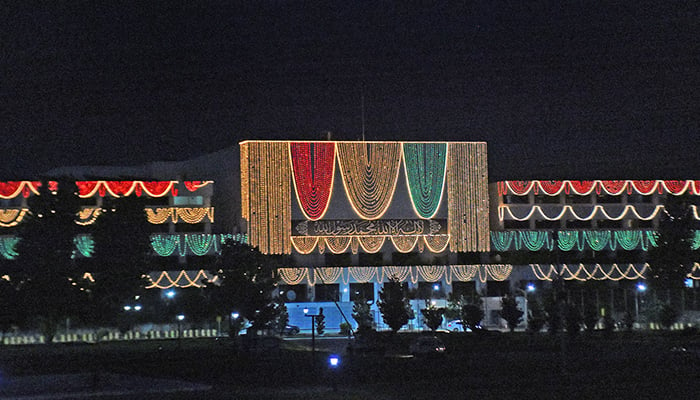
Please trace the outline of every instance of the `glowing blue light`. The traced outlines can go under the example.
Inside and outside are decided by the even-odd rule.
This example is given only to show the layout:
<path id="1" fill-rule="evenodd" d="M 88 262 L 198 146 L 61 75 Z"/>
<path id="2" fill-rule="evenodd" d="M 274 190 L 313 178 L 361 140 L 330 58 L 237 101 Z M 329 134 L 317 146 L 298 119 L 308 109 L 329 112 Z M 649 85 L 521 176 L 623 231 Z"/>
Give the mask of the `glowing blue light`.
<path id="1" fill-rule="evenodd" d="M 529 283 L 526 287 L 526 290 L 529 292 L 534 292 L 535 290 L 536 289 L 534 284 L 533 283 Z"/>
<path id="2" fill-rule="evenodd" d="M 131 306 L 127 305 L 126 305 L 124 306 L 123 307 L 124 311 L 129 311 L 131 310 Z"/>
<path id="3" fill-rule="evenodd" d="M 177 315 L 177 320 L 179 321 L 183 321 L 185 319 L 185 315 L 181 314 Z"/>
<path id="4" fill-rule="evenodd" d="M 643 292 L 646 291 L 647 287 L 645 283 L 638 283 L 636 287 L 639 292 Z"/>
<path id="5" fill-rule="evenodd" d="M 440 289 L 440 285 L 438 284 L 434 284 L 433 288 L 435 291 L 439 291 Z"/>
<path id="6" fill-rule="evenodd" d="M 338 367 L 340 362 L 340 357 L 337 355 L 333 354 L 329 356 L 328 361 L 330 367 L 332 368 L 336 368 Z"/>
<path id="7" fill-rule="evenodd" d="M 166 295 L 166 297 L 170 299 L 174 298 L 175 294 L 176 294 L 174 290 L 171 290 L 167 291 L 165 295 Z"/>
<path id="8" fill-rule="evenodd" d="M 238 319 L 240 315 L 238 315 L 240 314 L 236 312 L 232 312 L 231 315 L 232 318 L 234 319 Z"/>
<path id="9" fill-rule="evenodd" d="M 141 311 L 142 307 L 141 305 L 135 305 L 134 308 L 135 311 Z"/>
<path id="10" fill-rule="evenodd" d="M 686 278 L 684 282 L 685 282 L 685 286 L 688 288 L 692 288 L 693 286 L 693 279 L 691 278 Z"/>

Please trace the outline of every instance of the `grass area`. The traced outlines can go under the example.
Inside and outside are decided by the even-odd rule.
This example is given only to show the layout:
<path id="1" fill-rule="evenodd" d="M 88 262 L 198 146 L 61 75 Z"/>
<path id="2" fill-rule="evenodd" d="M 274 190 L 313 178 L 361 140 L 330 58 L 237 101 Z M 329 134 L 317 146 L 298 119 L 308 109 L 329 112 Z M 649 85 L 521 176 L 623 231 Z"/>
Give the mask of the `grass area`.
<path id="1" fill-rule="evenodd" d="M 313 359 L 307 347 L 287 340 L 279 351 L 256 353 L 239 353 L 230 340 L 139 341 L 76 345 L 31 345 L 0 348 L 0 369 L 4 375 L 23 375 L 80 372 L 97 370 L 125 374 L 171 378 L 212 384 L 214 389 L 208 398 L 274 399 L 284 393 L 284 399 L 305 398 L 346 399 L 371 397 L 379 399 L 436 397 L 448 399 L 474 395 L 484 398 L 515 396 L 522 398 L 590 398 L 674 396 L 681 398 L 695 398 L 700 375 L 700 357 L 690 352 L 672 352 L 673 347 L 700 348 L 700 335 L 696 332 L 617 332 L 609 338 L 597 332 L 593 335 L 582 334 L 574 339 L 553 337 L 547 334 L 531 335 L 526 333 L 440 334 L 450 351 L 444 358 L 344 357 L 339 371 L 329 371 L 324 364 L 325 355 L 321 352 Z M 397 349 L 408 345 L 416 334 L 400 334 L 387 340 Z M 167 398 L 191 398 L 183 394 Z"/>

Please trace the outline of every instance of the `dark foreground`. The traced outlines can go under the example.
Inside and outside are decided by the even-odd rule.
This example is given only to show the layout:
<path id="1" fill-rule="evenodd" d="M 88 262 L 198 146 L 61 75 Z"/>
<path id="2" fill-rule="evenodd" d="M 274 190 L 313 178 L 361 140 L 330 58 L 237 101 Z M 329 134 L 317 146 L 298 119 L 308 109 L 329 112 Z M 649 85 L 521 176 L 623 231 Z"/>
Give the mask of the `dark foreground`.
<path id="1" fill-rule="evenodd" d="M 110 343 L 75 345 L 19 346 L 0 348 L 0 370 L 3 378 L 55 375 L 79 377 L 81 384 L 59 382 L 53 392 L 58 398 L 219 399 L 410 399 L 517 398 L 521 399 L 696 398 L 700 397 L 700 337 L 697 332 L 633 333 L 620 332 L 611 337 L 596 335 L 563 340 L 544 334 L 533 336 L 524 333 L 475 335 L 471 334 L 446 334 L 442 336 L 450 351 L 443 358 L 406 357 L 407 344 L 413 337 L 407 333 L 386 341 L 390 344 L 386 355 L 356 356 L 343 355 L 338 370 L 330 370 L 326 364 L 327 350 L 343 348 L 348 339 L 318 340 L 315 360 L 308 348 L 308 340 L 285 341 L 279 351 L 270 350 L 259 353 L 243 353 L 236 351 L 230 340 L 163 341 Z M 0 378 L 0 397 L 23 398 L 19 392 L 4 393 Z M 80 386 L 72 389 L 65 387 L 71 384 Z M 124 390 L 110 391 L 114 387 Z"/>

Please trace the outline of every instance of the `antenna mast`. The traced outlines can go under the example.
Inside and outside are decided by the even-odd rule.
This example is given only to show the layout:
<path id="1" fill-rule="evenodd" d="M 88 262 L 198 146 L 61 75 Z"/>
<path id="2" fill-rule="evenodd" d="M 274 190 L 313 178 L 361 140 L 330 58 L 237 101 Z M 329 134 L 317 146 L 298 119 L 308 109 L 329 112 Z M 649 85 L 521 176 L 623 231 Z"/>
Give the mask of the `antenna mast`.
<path id="1" fill-rule="evenodd" d="M 365 114 L 364 101 L 364 97 L 363 88 L 361 88 L 361 118 L 362 138 L 363 143 L 365 140 Z"/>

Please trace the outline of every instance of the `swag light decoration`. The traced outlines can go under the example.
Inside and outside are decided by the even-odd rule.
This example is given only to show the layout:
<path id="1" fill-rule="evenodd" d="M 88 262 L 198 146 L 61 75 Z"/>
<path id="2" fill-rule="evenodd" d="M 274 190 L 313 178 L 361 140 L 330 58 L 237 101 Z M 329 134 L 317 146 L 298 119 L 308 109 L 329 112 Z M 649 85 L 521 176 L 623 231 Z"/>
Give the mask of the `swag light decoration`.
<path id="1" fill-rule="evenodd" d="M 29 210 L 25 208 L 19 209 L 0 209 L 0 227 L 6 228 L 7 227 L 12 227 L 18 225 L 24 218 Z"/>
<path id="2" fill-rule="evenodd" d="M 297 199 L 304 215 L 308 219 L 314 221 L 323 218 L 328 208 L 332 191 L 335 168 L 335 144 L 331 142 L 321 142 L 317 143 L 305 142 L 291 142 L 289 146 L 292 166 L 293 180 Z"/>
<path id="3" fill-rule="evenodd" d="M 526 221 L 535 218 L 539 218 L 550 221 L 557 221 L 563 219 L 573 219 L 581 221 L 588 221 L 596 218 L 608 220 L 617 221 L 627 218 L 634 218 L 640 220 L 648 221 L 657 217 L 660 212 L 664 211 L 664 205 L 649 206 L 619 205 L 607 205 L 582 206 L 560 205 L 552 204 L 544 207 L 539 205 L 533 205 L 527 210 L 527 205 L 500 205 L 498 209 L 499 220 L 502 221 L 506 219 L 521 221 Z M 638 211 L 638 208 L 648 209 L 646 213 Z M 695 215 L 698 215 L 695 206 L 693 207 Z M 527 211 L 523 213 L 523 208 Z"/>
<path id="4" fill-rule="evenodd" d="M 656 191 L 660 194 L 669 194 L 679 196 L 685 194 L 700 195 L 700 180 L 599 180 L 585 181 L 567 180 L 559 181 L 533 180 L 531 181 L 506 181 L 498 182 L 498 192 L 500 196 L 510 194 L 524 196 L 533 193 L 537 196 L 541 193 L 548 196 L 557 196 L 562 193 L 584 196 L 594 192 L 599 195 L 603 193 L 610 195 L 622 195 L 626 190 L 628 194 L 653 195 Z"/>
<path id="5" fill-rule="evenodd" d="M 344 188 L 353 209 L 363 219 L 373 220 L 381 218 L 390 205 L 395 189 L 398 178 L 401 159 L 401 145 L 397 142 L 337 142 L 338 162 Z"/>
<path id="6" fill-rule="evenodd" d="M 173 180 L 169 181 L 111 181 L 100 180 L 96 181 L 75 181 L 79 191 L 78 195 L 82 198 L 92 197 L 96 195 L 104 197 L 108 194 L 113 197 L 122 197 L 134 194 L 138 196 L 146 195 L 150 197 L 161 197 L 171 194 L 176 197 L 178 193 L 177 187 L 178 181 Z M 8 181 L 6 182 L 0 182 L 0 199 L 12 199 L 21 195 L 26 198 L 33 194 L 40 195 L 39 188 L 42 184 L 40 181 Z M 189 192 L 194 192 L 214 181 L 184 181 L 183 184 Z M 49 185 L 56 185 L 56 181 L 49 181 Z"/>
<path id="7" fill-rule="evenodd" d="M 309 142 L 246 141 L 240 144 L 241 168 L 241 215 L 247 221 L 251 244 L 267 254 L 289 254 L 292 248 L 300 254 L 309 254 L 313 251 L 339 253 L 349 251 L 378 252 L 389 239 L 399 252 L 411 252 L 417 245 L 421 252 L 427 247 L 430 251 L 441 252 L 450 247 L 450 251 L 488 251 L 490 245 L 488 222 L 488 184 L 485 143 L 423 142 Z M 407 238 L 395 235 L 358 235 L 350 237 L 312 236 L 292 236 L 291 223 L 291 197 L 288 190 L 294 190 L 299 208 L 308 222 L 322 220 L 329 209 L 334 183 L 336 159 L 343 190 L 351 208 L 364 222 L 381 219 L 390 207 L 393 200 L 402 165 L 405 173 L 408 198 L 417 217 L 423 220 L 435 217 L 445 196 L 447 197 L 447 232 Z"/>
<path id="8" fill-rule="evenodd" d="M 629 251 L 640 249 L 647 252 L 650 247 L 656 247 L 655 231 L 649 230 L 579 230 L 543 231 L 515 230 L 506 231 L 491 231 L 492 248 L 497 251 L 518 251 L 526 249 L 533 252 L 542 250 L 553 251 L 555 244 L 560 251 L 582 251 L 589 249 L 594 251 L 611 250 L 625 250 Z M 696 231 L 692 245 L 693 250 L 700 248 L 700 231 Z"/>
<path id="9" fill-rule="evenodd" d="M 319 283 L 328 284 L 342 283 L 347 284 L 351 282 L 364 283 L 376 282 L 382 284 L 391 278 L 395 278 L 402 282 L 410 282 L 414 284 L 421 282 L 436 282 L 444 280 L 450 285 L 454 281 L 469 281 L 477 279 L 484 283 L 490 280 L 503 281 L 509 278 L 514 266 L 507 264 L 474 264 L 472 265 L 418 265 L 414 266 L 354 267 L 341 268 L 337 267 L 304 267 L 282 268 L 278 269 L 279 276 L 284 284 L 291 285 L 305 284 L 314 285 Z"/>
<path id="10" fill-rule="evenodd" d="M 412 205 L 416 213 L 420 218 L 429 219 L 434 217 L 437 212 L 442 199 L 443 190 L 445 179 L 447 155 L 447 143 L 403 143 L 404 167 Z"/>

